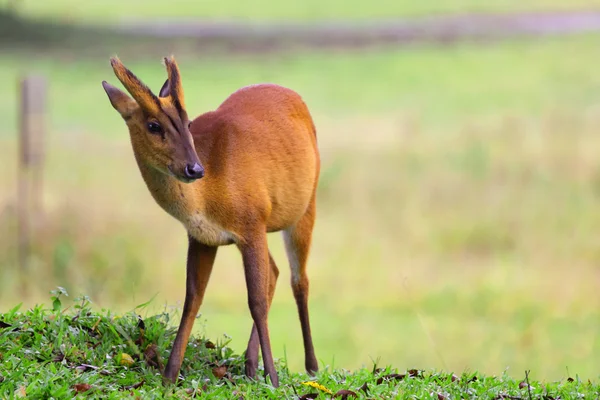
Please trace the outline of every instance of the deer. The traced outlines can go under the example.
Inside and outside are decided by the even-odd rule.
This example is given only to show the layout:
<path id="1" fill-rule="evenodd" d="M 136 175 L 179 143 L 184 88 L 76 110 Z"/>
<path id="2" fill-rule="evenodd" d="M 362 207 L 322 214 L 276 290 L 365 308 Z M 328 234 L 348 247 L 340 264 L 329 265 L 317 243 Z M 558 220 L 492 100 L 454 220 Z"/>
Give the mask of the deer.
<path id="1" fill-rule="evenodd" d="M 320 169 L 320 158 L 314 121 L 303 99 L 293 90 L 272 83 L 263 83 L 242 87 L 227 97 L 215 110 L 204 113 L 190 121 L 186 109 L 180 71 L 174 56 L 163 58 L 168 76 L 157 96 L 115 56 L 109 59 L 113 71 L 128 93 L 104 81 L 102 85 L 112 106 L 127 124 L 135 161 L 148 190 L 156 203 L 185 227 L 188 241 L 185 298 L 180 323 L 163 375 L 166 382 L 177 382 L 194 322 L 201 306 L 219 246 L 235 245 L 241 253 L 245 277 L 248 305 L 253 324 L 245 353 L 245 373 L 248 378 L 256 379 L 260 346 L 264 368 L 264 377 L 274 387 L 279 387 L 279 379 L 275 369 L 268 327 L 268 314 L 274 294 L 279 271 L 268 247 L 267 234 L 281 231 L 291 272 L 291 284 L 302 332 L 306 370 L 311 376 L 319 370 L 312 339 L 308 306 L 309 284 L 307 264 L 316 214 L 316 194 Z"/>

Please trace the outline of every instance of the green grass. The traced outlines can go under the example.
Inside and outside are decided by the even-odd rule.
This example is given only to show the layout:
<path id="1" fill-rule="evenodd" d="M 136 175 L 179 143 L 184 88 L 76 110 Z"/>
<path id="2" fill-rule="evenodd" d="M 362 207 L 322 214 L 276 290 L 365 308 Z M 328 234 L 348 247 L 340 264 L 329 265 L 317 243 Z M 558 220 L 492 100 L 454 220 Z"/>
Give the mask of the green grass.
<path id="1" fill-rule="evenodd" d="M 229 338 L 214 343 L 206 338 L 193 335 L 188 346 L 181 372 L 184 378 L 175 385 L 163 383 L 160 374 L 167 358 L 176 331 L 169 313 L 139 316 L 145 312 L 144 304 L 120 316 L 108 310 L 94 311 L 87 297 L 82 296 L 66 307 L 62 303 L 67 292 L 60 288 L 52 296 L 52 309 L 39 304 L 22 312 L 19 305 L 0 315 L 0 398 L 131 398 L 236 398 L 306 399 L 311 398 L 408 398 L 430 399 L 474 398 L 513 399 L 540 398 L 548 399 L 595 398 L 600 395 L 600 384 L 574 377 L 557 382 L 547 382 L 530 379 L 524 371 L 522 379 L 513 379 L 501 373 L 497 376 L 487 376 L 475 372 L 453 373 L 414 369 L 404 372 L 392 367 L 379 368 L 375 366 L 351 371 L 323 364 L 315 377 L 289 370 L 284 360 L 277 360 L 277 370 L 282 384 L 277 390 L 261 379 L 252 382 L 244 376 L 243 357 L 231 351 Z"/>
<path id="2" fill-rule="evenodd" d="M 355 0 L 350 2 L 341 0 L 308 0 L 300 2 L 259 0 L 245 1 L 221 0 L 206 0 L 194 2 L 183 0 L 174 0 L 169 2 L 132 0 L 126 1 L 108 0 L 102 3 L 83 3 L 76 0 L 49 0 L 41 3 L 29 0 L 25 0 L 21 7 L 23 12 L 38 17 L 52 16 L 60 19 L 102 23 L 117 21 L 121 18 L 173 18 L 173 17 L 222 19 L 226 20 L 275 21 L 282 19 L 291 20 L 348 19 L 364 19 L 422 15 L 450 12 L 495 12 L 545 10 L 563 10 L 599 7 L 599 0 L 572 0 L 568 2 L 557 0 L 492 0 L 484 2 L 473 0 L 414 1 L 408 0 L 389 1 L 385 0 L 377 0 L 366 3 Z"/>

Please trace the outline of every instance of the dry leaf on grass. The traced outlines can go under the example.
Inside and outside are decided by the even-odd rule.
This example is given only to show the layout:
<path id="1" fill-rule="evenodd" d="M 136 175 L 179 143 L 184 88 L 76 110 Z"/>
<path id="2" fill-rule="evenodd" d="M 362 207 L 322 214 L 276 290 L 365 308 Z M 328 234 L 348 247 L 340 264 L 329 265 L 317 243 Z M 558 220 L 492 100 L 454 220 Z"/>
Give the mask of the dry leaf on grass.
<path id="1" fill-rule="evenodd" d="M 379 378 L 376 382 L 378 385 L 384 382 L 393 380 L 400 381 L 398 380 L 402 380 L 407 376 L 404 374 L 399 374 L 395 373 L 393 374 L 389 374 Z"/>
<path id="2" fill-rule="evenodd" d="M 126 390 L 132 390 L 137 389 L 144 385 L 145 381 L 143 380 L 137 383 L 132 385 L 125 386 L 121 389 Z"/>
<path id="3" fill-rule="evenodd" d="M 156 368 L 162 371 L 164 366 L 161 358 L 159 354 L 158 348 L 156 344 L 151 344 L 146 347 L 144 353 L 144 358 L 147 364 L 152 367 Z"/>
<path id="4" fill-rule="evenodd" d="M 367 395 L 368 395 L 369 390 L 367 382 L 366 382 L 358 389 L 364 392 L 366 396 Z"/>
<path id="5" fill-rule="evenodd" d="M 355 391 L 348 390 L 344 390 L 342 389 L 335 393 L 334 398 L 340 397 L 342 400 L 346 400 L 350 397 L 354 397 L 354 398 L 358 397 L 357 393 L 353 392 Z"/>
<path id="6" fill-rule="evenodd" d="M 212 369 L 212 372 L 214 376 L 218 379 L 222 379 L 225 375 L 227 372 L 227 367 L 223 365 L 222 366 L 218 366 Z"/>
<path id="7" fill-rule="evenodd" d="M 299 400 L 303 400 L 316 399 L 319 395 L 319 393 L 309 393 L 301 396 L 299 396 Z"/>
<path id="8" fill-rule="evenodd" d="M 73 390 L 75 390 L 76 394 L 83 393 L 91 389 L 92 387 L 91 385 L 86 383 L 81 383 L 83 384 L 74 384 L 72 387 Z"/>

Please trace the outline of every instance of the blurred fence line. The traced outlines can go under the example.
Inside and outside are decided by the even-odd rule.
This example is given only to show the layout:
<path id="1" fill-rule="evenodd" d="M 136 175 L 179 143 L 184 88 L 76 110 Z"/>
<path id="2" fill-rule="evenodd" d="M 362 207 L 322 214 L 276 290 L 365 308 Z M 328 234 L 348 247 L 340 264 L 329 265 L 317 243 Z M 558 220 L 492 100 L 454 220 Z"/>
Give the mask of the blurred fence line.
<path id="1" fill-rule="evenodd" d="M 17 202 L 18 234 L 18 258 L 21 277 L 22 291 L 27 289 L 27 273 L 29 269 L 31 247 L 35 228 L 41 224 L 43 219 L 43 186 L 46 128 L 45 123 L 47 86 L 45 77 L 37 75 L 24 77 L 19 83 L 20 108 L 19 113 L 19 151 L 17 171 L 18 198 Z"/>
<path id="2" fill-rule="evenodd" d="M 328 21 L 312 23 L 284 22 L 263 24 L 236 22 L 185 20 L 181 18 L 174 20 L 164 19 L 153 21 L 128 19 L 113 27 L 118 32 L 160 38 L 193 38 L 205 41 L 227 41 L 238 40 L 275 47 L 289 43 L 313 46 L 359 46 L 388 43 L 415 43 L 422 42 L 445 43 L 466 40 L 480 40 L 499 39 L 516 36 L 539 36 L 582 33 L 600 31 L 600 11 L 565 11 L 559 12 L 515 13 L 507 14 L 456 14 L 400 19 L 396 18 L 367 21 Z"/>
<path id="3" fill-rule="evenodd" d="M 92 52 L 94 48 L 104 48 L 114 52 L 119 45 L 128 46 L 150 52 L 165 45 L 173 47 L 190 45 L 194 51 L 223 50 L 230 52 L 265 53 L 279 51 L 288 51 L 295 48 L 365 48 L 381 45 L 407 45 L 423 43 L 448 44 L 469 41 L 473 42 L 500 40 L 518 37 L 536 37 L 600 32 L 600 10 L 542 12 L 447 14 L 420 17 L 392 18 L 383 18 L 364 21 L 338 20 L 311 22 L 282 21 L 274 22 L 254 22 L 207 20 L 186 18 L 137 19 L 127 18 L 112 24 L 79 24 L 59 19 L 30 19 L 15 12 L 3 12 L 0 8 L 0 46 L 19 49 L 24 46 L 45 47 L 54 46 L 58 49 L 75 49 L 82 54 Z"/>

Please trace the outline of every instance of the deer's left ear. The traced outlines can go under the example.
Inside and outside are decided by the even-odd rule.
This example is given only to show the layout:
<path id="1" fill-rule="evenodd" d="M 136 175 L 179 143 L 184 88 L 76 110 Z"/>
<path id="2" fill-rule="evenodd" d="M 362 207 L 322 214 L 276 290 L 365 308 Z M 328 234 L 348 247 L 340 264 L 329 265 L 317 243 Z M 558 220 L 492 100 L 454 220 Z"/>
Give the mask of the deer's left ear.
<path id="1" fill-rule="evenodd" d="M 135 111 L 138 106 L 136 102 L 128 95 L 119 89 L 111 85 L 103 80 L 102 85 L 104 89 L 107 94 L 112 105 L 120 114 L 125 120 Z"/>

